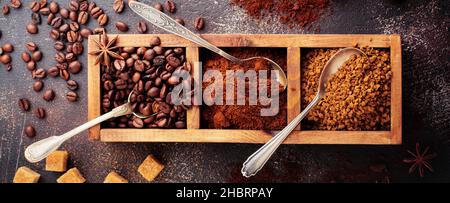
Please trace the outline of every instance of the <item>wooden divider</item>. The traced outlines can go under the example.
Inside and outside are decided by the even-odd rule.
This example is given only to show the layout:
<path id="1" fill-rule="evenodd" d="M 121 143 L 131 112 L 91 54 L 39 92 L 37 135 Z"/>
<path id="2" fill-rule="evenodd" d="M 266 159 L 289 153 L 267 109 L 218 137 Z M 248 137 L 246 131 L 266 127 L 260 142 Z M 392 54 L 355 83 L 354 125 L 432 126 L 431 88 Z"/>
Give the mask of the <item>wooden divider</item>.
<path id="1" fill-rule="evenodd" d="M 187 62 L 191 64 L 192 69 L 191 70 L 191 74 L 193 78 L 195 83 L 198 83 L 201 76 L 201 71 L 199 65 L 199 48 L 197 47 L 187 47 L 186 50 L 186 56 Z M 186 123 L 187 129 L 199 129 L 200 127 L 200 107 L 198 106 L 191 106 L 191 107 L 187 112 L 186 119 Z"/>
<path id="2" fill-rule="evenodd" d="M 294 119 L 301 111 L 301 86 L 300 88 L 301 83 L 300 58 L 300 47 L 288 47 L 287 52 L 287 75 L 288 81 L 287 94 L 288 100 L 287 109 L 288 123 Z M 296 130 L 300 130 L 300 123 L 296 128 Z"/>

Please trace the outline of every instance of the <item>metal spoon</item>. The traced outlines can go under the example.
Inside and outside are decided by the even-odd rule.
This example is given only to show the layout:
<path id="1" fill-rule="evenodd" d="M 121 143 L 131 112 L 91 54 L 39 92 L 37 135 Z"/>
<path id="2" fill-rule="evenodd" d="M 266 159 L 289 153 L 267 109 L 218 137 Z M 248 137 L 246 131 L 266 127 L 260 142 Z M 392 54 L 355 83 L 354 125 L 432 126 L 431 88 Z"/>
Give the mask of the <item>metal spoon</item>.
<path id="1" fill-rule="evenodd" d="M 160 28 L 174 34 L 184 38 L 200 45 L 214 52 L 235 63 L 239 64 L 248 61 L 258 59 L 262 59 L 268 61 L 271 65 L 272 69 L 275 70 L 276 77 L 278 82 L 282 88 L 282 92 L 286 89 L 287 85 L 287 78 L 282 68 L 276 63 L 272 60 L 268 58 L 264 57 L 252 57 L 244 59 L 237 58 L 229 54 L 208 42 L 199 36 L 195 34 L 189 30 L 185 27 L 181 25 L 167 15 L 152 7 L 142 3 L 135 1 L 129 1 L 129 7 L 136 13 L 151 23 Z"/>
<path id="2" fill-rule="evenodd" d="M 52 152 L 58 149 L 61 144 L 67 140 L 83 131 L 88 129 L 108 119 L 125 115 L 132 114 L 140 118 L 144 118 L 149 117 L 142 114 L 134 112 L 131 107 L 131 101 L 130 103 L 131 96 L 134 92 L 133 90 L 128 96 L 128 101 L 124 104 L 113 109 L 109 112 L 92 120 L 65 133 L 59 136 L 53 136 L 43 139 L 28 146 L 24 151 L 24 155 L 27 160 L 32 163 L 38 162 L 44 159 Z"/>
<path id="3" fill-rule="evenodd" d="M 250 177 L 256 174 L 265 164 L 280 145 L 308 113 L 326 94 L 326 84 L 330 77 L 353 55 L 357 54 L 361 54 L 365 55 L 360 49 L 354 48 L 344 48 L 335 53 L 329 60 L 325 65 L 320 75 L 318 88 L 316 96 L 313 99 L 310 104 L 281 131 L 273 137 L 264 145 L 249 157 L 244 163 L 241 172 L 244 177 Z"/>

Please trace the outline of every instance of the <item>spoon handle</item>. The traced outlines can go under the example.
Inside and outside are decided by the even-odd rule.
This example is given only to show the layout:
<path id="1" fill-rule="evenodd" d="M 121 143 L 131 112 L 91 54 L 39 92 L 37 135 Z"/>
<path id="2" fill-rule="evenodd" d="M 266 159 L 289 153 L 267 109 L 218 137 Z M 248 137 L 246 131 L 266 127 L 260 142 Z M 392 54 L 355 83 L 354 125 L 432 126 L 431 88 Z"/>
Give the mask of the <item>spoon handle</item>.
<path id="1" fill-rule="evenodd" d="M 166 31 L 174 34 L 184 38 L 191 41 L 218 54 L 231 61 L 238 63 L 240 62 L 240 59 L 233 56 L 225 52 L 219 48 L 213 45 L 199 36 L 195 34 L 185 27 L 176 22 L 174 19 L 156 9 L 151 6 L 135 1 L 129 1 L 129 7 L 137 14 L 156 26 Z"/>
<path id="2" fill-rule="evenodd" d="M 85 130 L 86 130 L 102 122 L 111 118 L 120 116 L 125 115 L 131 113 L 131 109 L 129 103 L 127 103 L 115 108 L 111 111 L 90 121 L 86 122 L 86 123 L 71 130 L 59 136 L 53 136 L 43 139 L 28 146 L 25 150 L 24 155 L 27 160 L 32 163 L 38 162 L 44 159 L 52 152 L 59 148 L 60 145 L 65 141 Z"/>
<path id="3" fill-rule="evenodd" d="M 318 93 L 308 106 L 297 116 L 282 130 L 273 137 L 265 144 L 254 153 L 248 157 L 248 159 L 244 162 L 243 167 L 241 170 L 242 175 L 247 178 L 252 176 L 256 174 L 260 169 L 262 169 L 265 164 L 276 150 L 301 121 L 316 104 L 320 101 L 321 97 Z"/>

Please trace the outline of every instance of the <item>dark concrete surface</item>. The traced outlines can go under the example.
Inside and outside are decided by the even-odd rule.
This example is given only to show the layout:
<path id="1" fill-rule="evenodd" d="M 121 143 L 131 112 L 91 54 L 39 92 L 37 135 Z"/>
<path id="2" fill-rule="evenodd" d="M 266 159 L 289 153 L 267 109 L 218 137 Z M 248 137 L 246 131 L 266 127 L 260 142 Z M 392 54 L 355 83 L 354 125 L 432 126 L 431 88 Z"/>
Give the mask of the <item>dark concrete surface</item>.
<path id="1" fill-rule="evenodd" d="M 403 66 L 403 146 L 350 146 L 298 145 L 282 146 L 259 174 L 251 179 L 244 179 L 240 174 L 241 163 L 260 145 L 240 144 L 159 143 L 104 143 L 88 141 L 86 132 L 68 141 L 62 148 L 70 152 L 70 166 L 78 167 L 89 182 L 101 182 L 110 170 L 115 170 L 132 182 L 145 182 L 135 170 L 148 153 L 153 154 L 167 166 L 155 182 L 387 182 L 450 182 L 450 80 L 449 47 L 450 1 L 365 0 L 361 1 L 340 0 L 332 2 L 331 13 L 315 23 L 313 27 L 320 26 L 321 33 L 361 33 L 398 34 L 402 35 Z M 16 46 L 13 55 L 13 69 L 10 73 L 0 68 L 0 182 L 11 182 L 16 169 L 21 166 L 28 166 L 42 174 L 41 182 L 55 182 L 60 173 L 44 172 L 44 163 L 30 164 L 23 157 L 24 148 L 31 143 L 46 137 L 63 133 L 85 122 L 87 115 L 87 93 L 86 68 L 74 77 L 80 84 L 80 101 L 74 104 L 67 102 L 64 96 L 67 90 L 63 79 L 45 78 L 45 87 L 56 90 L 56 99 L 49 104 L 41 99 L 42 93 L 36 93 L 31 88 L 33 81 L 20 58 L 20 53 L 25 50 L 24 43 L 34 40 L 44 52 L 44 59 L 38 66 L 47 69 L 53 65 L 53 40 L 49 38 L 49 26 L 42 24 L 38 35 L 30 35 L 25 32 L 25 25 L 29 21 L 31 12 L 27 7 L 29 1 L 22 1 L 27 5 L 18 10 L 12 9 L 8 16 L 0 15 L 1 45 L 9 41 Z M 173 16 L 183 17 L 191 30 L 193 18 L 202 15 L 206 21 L 205 33 L 312 33 L 314 29 L 310 31 L 298 28 L 291 29 L 274 21 L 270 22 L 266 19 L 258 21 L 251 19 L 239 8 L 230 6 L 227 1 L 176 0 L 178 10 Z M 426 173 L 423 179 L 416 174 L 408 174 L 409 165 L 402 163 L 403 158 L 408 157 L 406 150 L 413 150 L 416 141 L 428 146 L 439 155 L 431 163 L 435 169 L 435 173 Z M 111 1 L 96 1 L 109 15 L 110 19 L 107 27 L 108 33 L 119 33 L 113 23 L 119 19 L 131 25 L 129 33 L 136 33 L 136 24 L 139 18 L 127 8 L 121 15 L 113 15 Z M 30 99 L 33 108 L 41 106 L 46 107 L 48 115 L 45 120 L 39 120 L 30 113 L 23 113 L 18 109 L 17 100 L 22 97 Z M 31 123 L 36 126 L 38 135 L 33 139 L 26 138 L 22 132 L 26 123 Z M 387 167 L 381 173 L 370 169 L 375 166 Z M 158 28 L 150 27 L 151 33 L 163 33 Z M 86 52 L 80 59 L 86 64 Z M 96 22 L 90 21 L 90 28 L 96 26 Z M 2 0 L 1 7 L 10 1 Z M 142 0 L 148 4 L 157 1 Z M 69 1 L 58 0 L 64 4 Z"/>

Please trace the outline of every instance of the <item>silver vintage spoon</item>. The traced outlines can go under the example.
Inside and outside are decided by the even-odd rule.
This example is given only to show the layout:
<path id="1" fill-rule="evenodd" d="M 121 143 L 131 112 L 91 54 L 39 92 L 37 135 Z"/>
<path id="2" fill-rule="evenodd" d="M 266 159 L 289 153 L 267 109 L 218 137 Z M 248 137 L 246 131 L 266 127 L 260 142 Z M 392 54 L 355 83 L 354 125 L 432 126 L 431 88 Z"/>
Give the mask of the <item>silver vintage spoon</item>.
<path id="1" fill-rule="evenodd" d="M 321 73 L 319 80 L 318 90 L 316 95 L 308 106 L 296 117 L 282 130 L 268 141 L 268 142 L 251 155 L 248 158 L 244 163 L 241 171 L 244 177 L 249 177 L 255 175 L 265 164 L 280 145 L 288 136 L 308 113 L 326 94 L 326 89 L 325 85 L 332 75 L 353 55 L 357 54 L 361 54 L 365 55 L 360 49 L 349 47 L 351 48 L 345 48 L 340 50 L 333 55 L 325 65 Z"/>
<path id="2" fill-rule="evenodd" d="M 213 45 L 199 36 L 195 34 L 183 26 L 178 23 L 170 17 L 156 9 L 151 6 L 135 1 L 129 1 L 129 7 L 136 13 L 151 23 L 160 28 L 164 30 L 184 38 L 200 45 L 214 52 L 235 63 L 239 64 L 244 62 L 253 60 L 258 59 L 262 59 L 269 62 L 276 75 L 276 79 L 281 86 L 283 92 L 287 86 L 287 78 L 282 68 L 276 63 L 272 60 L 268 58 L 264 57 L 252 57 L 244 59 L 237 58 L 225 52 L 219 48 Z"/>
<path id="3" fill-rule="evenodd" d="M 72 137 L 108 119 L 125 115 L 132 114 L 140 118 L 144 118 L 149 117 L 139 113 L 133 112 L 131 105 L 131 96 L 134 92 L 133 90 L 128 96 L 128 101 L 124 104 L 113 109 L 109 112 L 92 120 L 65 133 L 59 136 L 53 136 L 43 139 L 32 144 L 27 147 L 24 152 L 24 155 L 27 160 L 32 163 L 38 162 L 44 159 L 52 152 L 58 149 L 61 144 Z"/>

